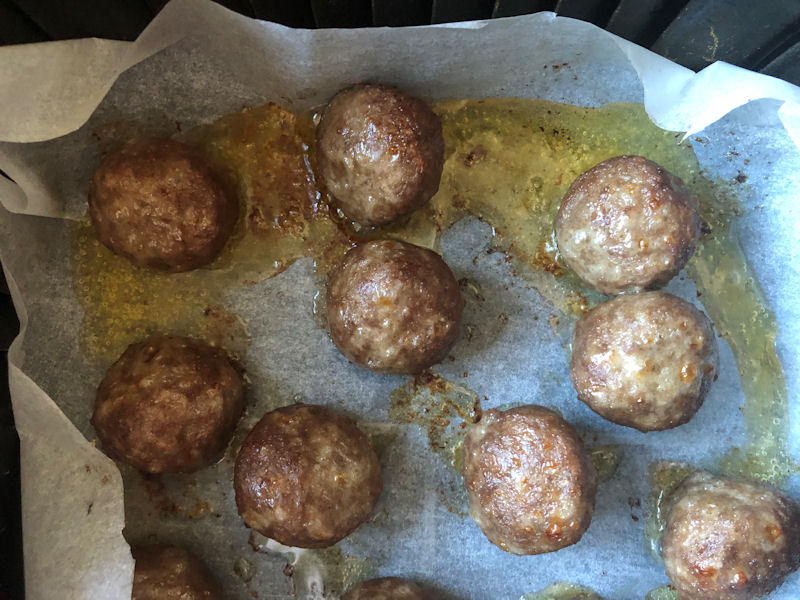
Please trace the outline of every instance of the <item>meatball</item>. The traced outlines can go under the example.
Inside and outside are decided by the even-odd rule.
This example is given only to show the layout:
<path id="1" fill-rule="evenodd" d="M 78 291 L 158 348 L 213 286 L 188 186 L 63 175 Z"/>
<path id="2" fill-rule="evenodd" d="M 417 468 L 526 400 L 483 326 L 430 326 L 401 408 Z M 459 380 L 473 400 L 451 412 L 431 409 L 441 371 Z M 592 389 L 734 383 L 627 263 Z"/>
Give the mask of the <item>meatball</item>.
<path id="1" fill-rule="evenodd" d="M 147 138 L 131 140 L 104 160 L 92 178 L 89 191 L 89 212 L 100 241 L 115 253 L 124 256 L 137 265 L 175 272 L 188 271 L 206 265 L 220 253 L 233 230 L 238 217 L 239 204 L 229 187 L 197 150 L 182 143 L 168 139 Z"/>
<path id="2" fill-rule="evenodd" d="M 412 583 L 396 577 L 386 577 L 363 582 L 355 586 L 342 596 L 340 600 L 425 600 L 426 597 L 420 588 Z"/>
<path id="3" fill-rule="evenodd" d="M 359 84 L 338 93 L 323 111 L 316 135 L 316 156 L 321 178 L 345 215 L 361 225 L 376 226 L 387 224 L 423 206 L 438 190 L 443 167 L 444 145 L 440 121 L 427 104 L 392 87 L 380 85 Z"/>
<path id="4" fill-rule="evenodd" d="M 576 326 L 573 339 L 570 375 L 579 399 L 600 415 L 612 422 L 645 431 L 669 429 L 688 422 L 700 407 L 712 382 L 717 379 L 719 362 L 717 342 L 710 319 L 691 304 L 668 293 L 658 291 L 617 297 L 592 309 L 581 317 Z"/>
<path id="5" fill-rule="evenodd" d="M 245 439 L 237 457 L 234 475 L 235 496 L 239 513 L 249 527 L 285 545 L 306 548 L 320 548 L 330 546 L 350 534 L 371 515 L 382 489 L 380 465 L 367 436 L 360 431 L 354 422 L 321 406 L 298 404 L 275 410 L 264 415 Z"/>
<path id="6" fill-rule="evenodd" d="M 105 452 L 111 457 L 128 463 L 145 473 L 190 472 L 213 463 L 223 452 L 243 411 L 243 385 L 241 375 L 231 364 L 225 352 L 188 338 L 165 336 L 130 345 L 118 360 L 108 370 L 98 389 L 92 422 Z"/>
<path id="7" fill-rule="evenodd" d="M 351 249 L 329 277 L 326 300 L 331 338 L 342 354 L 355 364 L 380 373 L 417 373 L 442 360 L 457 340 L 464 303 L 455 277 L 443 259 L 435 252 L 403 242 L 386 240 L 365 243 Z"/>
<path id="8" fill-rule="evenodd" d="M 470 426 L 464 444 L 464 477 L 470 503 L 470 514 L 491 542 L 508 552 L 524 555 L 552 552 L 578 542 L 590 523 L 593 512 L 596 489 L 596 476 L 589 453 L 572 426 L 554 412 L 542 406 L 530 405 L 502 411 L 493 409 L 485 412 L 479 422 Z"/>
<path id="9" fill-rule="evenodd" d="M 131 600 L 222 600 L 223 596 L 222 590 L 202 561 L 194 555 L 183 549 L 168 545 L 150 545 L 131 548 L 135 563 L 133 586 Z"/>
<path id="10" fill-rule="evenodd" d="M 800 566 L 800 506 L 775 490 L 762 484 L 698 473 L 687 479 L 678 492 L 678 499 L 668 514 L 662 546 L 666 572 L 684 600 L 745 600 L 766 595 L 780 585 L 786 576 Z"/>
<path id="11" fill-rule="evenodd" d="M 602 293 L 609 294 L 662 287 L 680 271 L 693 253 L 699 237 L 701 225 L 695 201 L 682 180 L 651 161 L 639 156 L 620 156 L 603 161 L 578 177 L 569 188 L 558 211 L 555 228 L 558 247 L 567 264 L 587 283 Z"/>

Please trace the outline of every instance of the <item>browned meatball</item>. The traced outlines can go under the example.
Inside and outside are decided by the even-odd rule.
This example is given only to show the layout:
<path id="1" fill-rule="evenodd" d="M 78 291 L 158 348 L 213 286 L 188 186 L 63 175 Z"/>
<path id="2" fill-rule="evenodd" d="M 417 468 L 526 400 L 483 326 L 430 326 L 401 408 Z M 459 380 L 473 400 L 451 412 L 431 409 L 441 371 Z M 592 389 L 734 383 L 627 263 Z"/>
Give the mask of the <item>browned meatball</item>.
<path id="1" fill-rule="evenodd" d="M 127 258 L 137 265 L 175 272 L 192 270 L 211 262 L 220 252 L 233 231 L 239 212 L 238 202 L 225 183 L 198 151 L 182 143 L 168 139 L 147 138 L 131 140 L 104 160 L 92 178 L 89 191 L 89 212 L 100 241 L 114 252 Z"/>
<path id="2" fill-rule="evenodd" d="M 341 598 L 341 600 L 425 600 L 426 597 L 420 588 L 412 583 L 396 577 L 386 577 L 363 582 L 353 587 L 345 594 Z"/>
<path id="3" fill-rule="evenodd" d="M 188 338 L 165 336 L 130 345 L 120 358 L 108 370 L 98 389 L 92 422 L 105 452 L 113 458 L 124 461 L 144 472 L 189 472 L 210 464 L 222 454 L 243 411 L 243 386 L 241 376 L 231 364 L 225 352 Z"/>
<path id="4" fill-rule="evenodd" d="M 715 477 L 706 473 L 699 473 L 688 478 L 678 492 L 679 498 L 668 514 L 662 549 L 666 572 L 684 600 L 745 600 L 766 595 L 780 585 L 787 575 L 800 566 L 800 507 L 779 492 L 764 485 L 728 478 Z"/>
<path id="5" fill-rule="evenodd" d="M 186 550 L 168 545 L 148 545 L 150 546 L 133 547 L 131 551 L 135 560 L 132 600 L 222 600 L 223 596 L 222 590 L 202 561 Z"/>
<path id="6" fill-rule="evenodd" d="M 493 409 L 485 412 L 479 422 L 470 426 L 464 445 L 464 476 L 470 502 L 470 514 L 490 541 L 506 551 L 516 554 L 537 554 L 555 551 L 578 542 L 590 523 L 593 512 L 596 489 L 596 475 L 588 452 L 572 426 L 554 412 L 541 406 L 529 405 L 502 411 Z"/>
<path id="7" fill-rule="evenodd" d="M 613 422 L 645 431 L 669 429 L 688 422 L 701 406 L 711 384 L 718 376 L 718 347 L 711 322 L 705 314 L 686 301 L 665 292 L 648 292 L 618 297 L 596 307 L 583 315 L 576 325 L 573 339 L 570 375 L 579 399 L 603 417 Z"/>
<path id="8" fill-rule="evenodd" d="M 683 181 L 653 162 L 639 156 L 620 156 L 603 161 L 577 178 L 566 193 L 556 218 L 556 234 L 559 250 L 567 263 L 584 281 L 603 293 L 610 294 L 660 287 L 677 274 L 693 254 L 700 232 L 700 222 L 695 201 Z"/>
<path id="9" fill-rule="evenodd" d="M 380 85 L 359 84 L 338 93 L 323 111 L 317 131 L 316 154 L 321 178 L 345 215 L 362 225 L 377 226 L 389 223 L 421 207 L 438 191 L 443 166 L 444 145 L 440 121 L 427 104 L 392 87 Z"/>
<path id="10" fill-rule="evenodd" d="M 329 278 L 327 293 L 327 317 L 333 342 L 349 360 L 370 370 L 383 373 L 417 373 L 442 360 L 457 340 L 464 303 L 455 277 L 443 259 L 435 252 L 402 242 L 386 240 L 365 243 L 351 249 Z"/>
<path id="11" fill-rule="evenodd" d="M 264 415 L 245 439 L 237 457 L 234 476 L 235 495 L 239 513 L 249 527 L 285 545 L 306 548 L 320 548 L 330 546 L 348 535 L 370 517 L 382 489 L 380 465 L 368 439 L 351 420 L 320 406 L 297 404 L 275 410 Z"/>

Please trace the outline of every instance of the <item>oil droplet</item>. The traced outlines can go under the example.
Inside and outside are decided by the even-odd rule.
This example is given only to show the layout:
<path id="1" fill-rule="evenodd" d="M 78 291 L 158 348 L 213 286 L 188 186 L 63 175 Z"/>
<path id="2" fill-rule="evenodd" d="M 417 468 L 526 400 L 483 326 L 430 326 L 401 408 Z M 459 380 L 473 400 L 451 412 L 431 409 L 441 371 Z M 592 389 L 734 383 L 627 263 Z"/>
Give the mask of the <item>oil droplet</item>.
<path id="1" fill-rule="evenodd" d="M 523 595 L 519 600 L 602 600 L 602 598 L 589 588 L 567 582 L 558 582 L 547 587 L 537 592 Z"/>
<path id="2" fill-rule="evenodd" d="M 657 561 L 661 562 L 661 541 L 666 525 L 666 519 L 669 512 L 676 499 L 675 492 L 686 478 L 697 470 L 688 463 L 668 461 L 659 461 L 650 465 L 648 475 L 651 491 L 647 503 L 647 519 L 645 525 L 645 544 L 648 551 Z"/>
<path id="3" fill-rule="evenodd" d="M 245 582 L 248 582 L 252 580 L 256 571 L 255 566 L 251 562 L 244 558 L 241 558 L 235 562 L 233 569 L 237 576 Z"/>
<path id="4" fill-rule="evenodd" d="M 648 592 L 644 600 L 679 600 L 679 594 L 672 586 L 664 585 L 653 589 Z"/>
<path id="5" fill-rule="evenodd" d="M 611 479 L 616 472 L 623 457 L 624 453 L 622 447 L 618 445 L 602 445 L 591 448 L 591 459 L 596 471 L 598 483 L 603 483 Z"/>
<path id="6" fill-rule="evenodd" d="M 309 553 L 323 566 L 325 574 L 323 579 L 325 583 L 325 591 L 334 593 L 338 597 L 351 587 L 361 581 L 377 577 L 377 569 L 370 559 L 344 554 L 337 545 L 332 547 L 320 550 L 313 550 Z"/>
<path id="7" fill-rule="evenodd" d="M 322 329 L 324 330 L 328 328 L 327 314 L 326 293 L 322 286 L 315 292 L 312 301 L 312 311 L 315 323 Z"/>

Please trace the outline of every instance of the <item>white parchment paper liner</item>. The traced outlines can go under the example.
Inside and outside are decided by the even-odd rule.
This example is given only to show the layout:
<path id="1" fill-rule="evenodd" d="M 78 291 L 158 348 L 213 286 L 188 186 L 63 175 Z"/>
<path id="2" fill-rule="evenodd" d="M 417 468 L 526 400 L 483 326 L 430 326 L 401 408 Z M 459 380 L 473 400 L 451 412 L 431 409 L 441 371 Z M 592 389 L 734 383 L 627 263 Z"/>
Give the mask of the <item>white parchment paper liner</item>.
<path id="1" fill-rule="evenodd" d="M 785 82 L 718 62 L 697 74 L 588 24 L 546 13 L 512 19 L 418 28 L 304 31 L 248 19 L 204 0 L 172 0 L 134 43 L 91 39 L 1 48 L 0 56 L 0 166 L 16 183 L 0 178 L 0 200 L 5 208 L 0 251 L 23 327 L 9 354 L 11 391 L 22 450 L 26 590 L 28 600 L 51 598 L 127 599 L 133 563 L 121 533 L 124 523 L 121 476 L 115 465 L 86 441 L 85 421 L 77 428 L 59 408 L 63 399 L 46 395 L 29 373 L 43 373 L 42 358 L 73 351 L 71 346 L 50 351 L 25 339 L 28 302 L 16 280 L 28 282 L 40 259 L 69 280 L 65 246 L 49 238 L 58 223 L 20 215 L 75 218 L 84 215 L 85 184 L 95 164 L 81 133 L 91 116 L 103 112 L 147 119 L 147 91 L 152 84 L 151 105 L 168 117 L 198 124 L 245 104 L 270 100 L 295 108 L 317 107 L 343 86 L 363 79 L 393 83 L 430 100 L 504 96 L 536 97 L 592 107 L 615 101 L 642 101 L 654 122 L 663 128 L 702 134 L 706 142 L 695 147 L 704 169 L 727 181 L 746 166 L 751 186 L 743 201 L 750 211 L 739 222 L 742 243 L 782 328 L 778 345 L 794 407 L 797 401 L 800 310 L 797 303 L 800 257 L 798 197 L 800 193 L 800 89 Z M 489 242 L 489 230 L 476 222 L 464 222 L 445 235 L 444 254 L 458 275 L 482 280 L 486 290 L 511 282 L 517 295 L 491 294 L 484 308 L 473 308 L 476 321 L 502 310 L 510 323 L 482 353 L 463 352 L 457 366 L 437 369 L 453 380 L 465 369 L 471 373 L 466 383 L 497 404 L 564 397 L 564 416 L 595 431 L 602 440 L 627 444 L 630 450 L 614 483 L 600 493 L 594 525 L 581 545 L 547 557 L 514 558 L 488 546 L 473 524 L 443 511 L 433 490 L 426 490 L 408 516 L 419 518 L 409 537 L 394 536 L 390 545 L 412 557 L 394 564 L 379 536 L 352 540 L 350 552 L 380 554 L 382 562 L 470 598 L 513 597 L 562 578 L 594 587 L 609 598 L 636 598 L 665 579 L 659 566 L 641 551 L 641 525 L 632 528 L 630 515 L 617 504 L 626 495 L 643 497 L 648 491 L 642 475 L 657 446 L 669 457 L 691 460 L 734 444 L 743 432 L 738 415 L 718 418 L 731 398 L 742 399 L 731 351 L 723 343 L 723 376 L 695 421 L 669 434 L 642 435 L 600 422 L 571 400 L 561 343 L 545 326 L 530 326 L 532 315 L 549 315 L 537 294 L 514 280 L 508 269 L 486 259 L 472 260 Z M 300 357 L 327 365 L 343 390 L 369 390 L 350 408 L 376 424 L 386 419 L 374 405 L 403 380 L 358 373 L 327 347 L 321 356 Z M 275 317 L 296 327 L 285 336 L 307 337 L 324 347 L 324 334 L 315 327 L 301 298 L 313 291 L 313 275 L 308 261 L 302 261 L 256 291 L 265 295 L 297 293 L 296 313 Z M 314 401 L 326 392 L 310 380 L 316 371 L 299 367 L 296 388 L 287 381 L 286 402 L 297 389 Z M 796 575 L 773 597 L 787 599 L 800 596 L 800 578 Z M 264 352 L 282 348 L 278 322 L 262 330 L 276 339 L 262 343 Z M 425 448 L 424 435 L 410 428 L 402 450 Z M 693 296 L 692 283 L 676 281 L 670 289 L 686 297 Z M 297 367 L 296 356 L 274 366 L 274 376 Z M 176 92 L 181 81 L 192 93 L 170 100 L 161 91 Z M 274 589 L 261 589 L 259 598 L 286 597 Z M 62 289 L 65 305 L 76 311 L 68 289 Z M 252 299 L 230 300 L 246 311 Z M 508 364 L 508 348 L 518 349 L 514 364 Z M 214 559 L 218 574 L 225 556 Z M 721 446 L 701 441 L 725 439 Z M 547 65 L 568 65 L 556 72 Z M 215 80 L 215 67 L 225 73 Z"/>

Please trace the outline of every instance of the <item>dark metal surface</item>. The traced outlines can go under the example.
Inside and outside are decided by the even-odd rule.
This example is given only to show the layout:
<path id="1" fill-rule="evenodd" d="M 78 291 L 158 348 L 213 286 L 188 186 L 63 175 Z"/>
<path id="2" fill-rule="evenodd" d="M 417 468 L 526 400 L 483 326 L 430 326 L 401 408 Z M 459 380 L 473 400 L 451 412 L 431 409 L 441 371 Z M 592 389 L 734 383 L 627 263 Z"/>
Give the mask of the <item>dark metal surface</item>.
<path id="1" fill-rule="evenodd" d="M 494 0 L 433 0 L 432 14 L 431 19 L 431 23 L 441 23 L 483 19 L 490 17 L 494 4 Z"/>
<path id="2" fill-rule="evenodd" d="M 492 13 L 492 18 L 516 16 L 544 11 L 554 11 L 556 4 L 556 0 L 496 0 Z"/>
<path id="3" fill-rule="evenodd" d="M 800 42 L 797 42 L 786 50 L 781 54 L 766 65 L 763 69 L 763 73 L 773 76 L 781 78 L 786 80 L 800 83 Z"/>
<path id="4" fill-rule="evenodd" d="M 800 0 L 775 0 L 768 2 L 754 2 L 750 0 L 691 0 L 678 16 L 664 31 L 652 46 L 652 50 L 694 70 L 698 70 L 717 60 L 722 60 L 743 66 L 749 66 L 755 56 L 773 44 L 775 39 L 786 35 L 787 29 L 796 31 L 800 21 Z"/>
<path id="5" fill-rule="evenodd" d="M 102 0 L 21 0 L 14 3 L 24 12 L 26 16 L 42 30 L 55 38 L 64 39 L 87 37 L 99 37 L 130 40 L 135 38 L 152 18 L 154 13 L 145 0 L 126 0 L 122 1 Z"/>
<path id="6" fill-rule="evenodd" d="M 604 28 L 615 8 L 617 3 L 604 0 L 558 0 L 555 10 L 557 14 L 590 22 Z"/>
<path id="7" fill-rule="evenodd" d="M 19 455 L 19 441 L 15 430 L 7 382 L 8 376 L 7 349 L 18 331 L 19 325 L 5 281 L 0 270 L 0 566 L 0 600 L 21 600 L 23 596 L 22 530 L 21 525 Z"/>
<path id="8" fill-rule="evenodd" d="M 372 12 L 372 21 L 375 26 L 402 26 L 425 25 L 431 22 L 433 0 L 372 0 L 371 4 Z"/>
<path id="9" fill-rule="evenodd" d="M 0 0 L 0 44 L 4 45 L 36 42 L 51 39 L 49 35 L 35 24 L 21 9 L 11 2 L 4 2 Z"/>
<path id="10" fill-rule="evenodd" d="M 242 0 L 246 3 L 250 4 L 253 10 L 253 16 L 256 18 L 274 21 L 291 27 L 308 28 L 315 27 L 314 16 L 310 2 L 305 1 L 291 2 L 284 0 Z"/>
<path id="11" fill-rule="evenodd" d="M 400 26 L 513 16 L 546 10 L 591 22 L 693 69 L 699 69 L 717 59 L 784 78 L 800 85 L 796 67 L 797 45 L 800 41 L 800 0 L 768 0 L 757 2 L 750 0 L 294 0 L 217 0 L 220 4 L 247 16 L 273 21 L 292 27 L 341 27 Z M 89 36 L 134 39 L 164 4 L 167 0 L 0 0 L 0 45 Z"/>
<path id="12" fill-rule="evenodd" d="M 687 3 L 689 0 L 620 0 L 606 26 L 608 31 L 645 47 L 650 47 L 664 30 L 665 25 L 671 23 Z"/>

